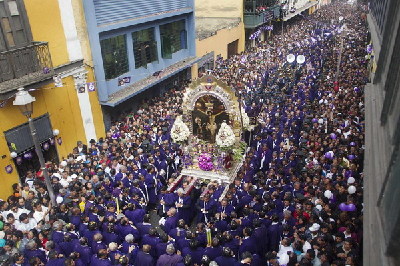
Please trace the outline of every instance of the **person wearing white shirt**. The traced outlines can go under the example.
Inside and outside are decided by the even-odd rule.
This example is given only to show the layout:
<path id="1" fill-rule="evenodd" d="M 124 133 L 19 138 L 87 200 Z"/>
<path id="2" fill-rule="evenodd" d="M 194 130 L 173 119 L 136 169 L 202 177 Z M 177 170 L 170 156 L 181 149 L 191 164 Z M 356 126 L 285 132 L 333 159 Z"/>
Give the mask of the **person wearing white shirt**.
<path id="1" fill-rule="evenodd" d="M 311 244 L 307 241 L 305 241 L 303 245 L 303 252 L 304 254 L 307 253 L 307 250 L 312 249 Z"/>
<path id="2" fill-rule="evenodd" d="M 36 204 L 35 202 L 34 208 L 35 212 L 33 213 L 33 217 L 36 221 L 37 223 L 42 220 L 46 222 L 50 221 L 49 220 L 49 208 L 48 208 L 44 206 L 39 202 L 37 202 Z"/>
<path id="3" fill-rule="evenodd" d="M 2 213 L 4 220 L 6 220 L 9 213 L 12 213 L 16 219 L 18 219 L 20 215 L 24 213 L 29 214 L 29 211 L 27 209 L 21 208 L 20 208 L 16 205 L 13 205 L 9 211 L 5 211 Z"/>
<path id="4" fill-rule="evenodd" d="M 33 218 L 29 218 L 27 214 L 25 213 L 24 213 L 19 216 L 19 220 L 18 224 L 16 220 L 16 223 L 15 228 L 18 230 L 22 231 L 23 233 L 29 231 L 37 226 L 37 222 Z"/>
<path id="5" fill-rule="evenodd" d="M 279 248 L 278 257 L 283 257 L 283 255 L 288 255 L 288 252 L 292 252 L 294 251 L 291 245 L 290 244 L 290 240 L 286 238 L 284 238 L 281 242 L 281 244 Z"/>
<path id="6" fill-rule="evenodd" d="M 66 188 L 70 185 L 69 184 L 72 180 L 72 179 L 69 175 L 67 171 L 63 171 L 65 172 L 62 172 L 62 177 L 60 181 L 58 182 L 65 188 Z"/>

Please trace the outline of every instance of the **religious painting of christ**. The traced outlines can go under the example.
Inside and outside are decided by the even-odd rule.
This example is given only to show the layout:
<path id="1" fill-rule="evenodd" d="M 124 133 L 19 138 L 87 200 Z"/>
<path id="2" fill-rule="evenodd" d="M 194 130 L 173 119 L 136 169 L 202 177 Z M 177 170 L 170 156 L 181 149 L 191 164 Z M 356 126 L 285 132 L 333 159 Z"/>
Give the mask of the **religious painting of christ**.
<path id="1" fill-rule="evenodd" d="M 220 127 L 221 123 L 225 121 L 226 123 L 230 124 L 229 116 L 226 112 L 224 104 L 220 100 L 215 97 L 211 95 L 205 95 L 196 100 L 195 107 L 192 113 L 193 135 L 194 135 L 203 140 L 213 143 L 215 142 L 215 137 Z"/>

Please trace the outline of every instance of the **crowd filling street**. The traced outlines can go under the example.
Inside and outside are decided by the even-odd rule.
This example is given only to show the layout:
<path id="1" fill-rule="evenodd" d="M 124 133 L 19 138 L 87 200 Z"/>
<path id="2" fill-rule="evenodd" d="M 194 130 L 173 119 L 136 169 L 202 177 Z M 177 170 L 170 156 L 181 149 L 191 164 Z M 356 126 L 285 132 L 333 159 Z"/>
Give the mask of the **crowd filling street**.
<path id="1" fill-rule="evenodd" d="M 311 15 L 295 17 L 284 25 L 283 32 L 279 29 L 241 54 L 225 59 L 220 58 L 211 74 L 227 83 L 237 91 L 248 115 L 256 124 L 254 130 L 243 135 L 248 145 L 243 165 L 222 200 L 221 194 L 225 187 L 215 183 L 198 182 L 186 193 L 190 180 L 183 179 L 174 190 L 168 189 L 179 176 L 182 165 L 182 148 L 171 140 L 169 132 L 177 115 L 181 114 L 183 93 L 190 81 L 180 84 L 159 97 L 143 101 L 137 111 L 124 115 L 114 122 L 104 138 L 85 144 L 80 141 L 70 155 L 58 164 L 48 163 L 47 167 L 56 198 L 56 204 L 52 204 L 41 172 L 29 172 L 22 183 L 13 185 L 14 194 L 0 203 L 0 265 L 135 265 L 140 266 L 163 265 L 218 265 L 222 266 L 249 265 L 362 265 L 362 253 L 364 121 L 363 88 L 367 81 L 368 62 L 366 55 L 368 36 L 365 18 L 365 7 L 336 3 L 322 7 Z M 299 59 L 303 54 L 305 62 L 291 60 L 290 54 Z"/>

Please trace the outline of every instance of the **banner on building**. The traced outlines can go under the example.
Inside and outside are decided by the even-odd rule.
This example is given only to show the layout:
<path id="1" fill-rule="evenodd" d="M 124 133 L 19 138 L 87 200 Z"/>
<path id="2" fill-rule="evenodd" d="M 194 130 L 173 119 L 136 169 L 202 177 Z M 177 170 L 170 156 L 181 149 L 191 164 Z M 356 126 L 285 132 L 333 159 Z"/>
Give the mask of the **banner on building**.
<path id="1" fill-rule="evenodd" d="M 62 79 L 60 75 L 57 75 L 53 77 L 54 83 L 56 88 L 57 87 L 63 87 Z"/>
<path id="2" fill-rule="evenodd" d="M 122 77 L 124 78 L 119 78 L 118 81 L 118 86 L 123 86 L 131 82 L 131 77 Z"/>
<path id="3" fill-rule="evenodd" d="M 88 82 L 90 83 L 86 83 L 86 90 L 89 92 L 94 92 L 96 90 L 95 83 L 93 82 Z"/>
<path id="4" fill-rule="evenodd" d="M 86 91 L 86 87 L 85 89 L 86 85 L 87 84 L 81 84 L 79 85 L 78 86 L 78 93 L 85 93 Z"/>

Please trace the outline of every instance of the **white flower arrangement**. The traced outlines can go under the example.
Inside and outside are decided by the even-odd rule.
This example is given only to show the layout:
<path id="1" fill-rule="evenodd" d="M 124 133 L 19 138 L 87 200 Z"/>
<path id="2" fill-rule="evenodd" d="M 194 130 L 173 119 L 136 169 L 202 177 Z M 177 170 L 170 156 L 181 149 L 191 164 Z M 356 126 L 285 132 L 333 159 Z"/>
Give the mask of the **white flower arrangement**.
<path id="1" fill-rule="evenodd" d="M 231 127 L 224 122 L 223 122 L 216 136 L 216 143 L 219 147 L 224 148 L 230 147 L 234 145 L 236 139 L 233 131 Z"/>
<path id="2" fill-rule="evenodd" d="M 249 131 L 250 131 L 254 130 L 254 126 L 252 125 L 250 125 L 250 121 L 249 117 L 245 111 L 244 108 L 241 108 L 241 111 L 243 123 L 243 128 Z"/>
<path id="3" fill-rule="evenodd" d="M 171 137 L 174 142 L 182 142 L 187 140 L 190 134 L 190 131 L 187 125 L 182 121 L 182 117 L 178 115 L 171 129 Z"/>

